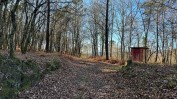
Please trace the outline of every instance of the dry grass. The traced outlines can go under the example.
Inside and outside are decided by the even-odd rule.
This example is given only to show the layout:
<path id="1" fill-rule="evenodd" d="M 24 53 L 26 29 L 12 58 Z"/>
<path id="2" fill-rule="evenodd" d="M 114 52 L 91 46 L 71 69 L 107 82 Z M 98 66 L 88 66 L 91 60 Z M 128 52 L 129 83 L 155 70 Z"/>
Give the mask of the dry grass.
<path id="1" fill-rule="evenodd" d="M 101 62 L 113 64 L 124 65 L 125 65 L 125 61 L 117 60 L 119 59 L 112 58 L 108 60 L 107 61 L 105 57 L 95 56 L 97 57 L 89 57 L 88 60 L 94 62 Z"/>
<path id="2" fill-rule="evenodd" d="M 95 63 L 97 62 L 101 62 L 110 64 L 121 65 L 125 65 L 125 61 L 123 61 L 113 58 L 108 60 L 107 61 L 105 57 L 97 56 L 96 57 L 92 56 L 91 56 L 87 58 L 73 56 L 65 54 L 62 56 L 66 56 L 64 57 L 72 61 L 76 60 L 80 60 L 87 61 Z"/>

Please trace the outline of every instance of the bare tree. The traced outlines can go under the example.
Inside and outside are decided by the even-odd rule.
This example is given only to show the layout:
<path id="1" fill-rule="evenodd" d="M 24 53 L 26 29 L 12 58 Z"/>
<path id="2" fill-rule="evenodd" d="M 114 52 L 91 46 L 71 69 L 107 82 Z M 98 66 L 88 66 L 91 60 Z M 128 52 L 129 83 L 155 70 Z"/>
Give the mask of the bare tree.
<path id="1" fill-rule="evenodd" d="M 47 9 L 48 7 L 47 12 L 47 24 L 46 37 L 46 52 L 49 52 L 49 46 L 50 38 L 49 40 L 50 36 L 50 29 L 49 31 L 50 25 L 50 0 L 47 0 Z"/>
<path id="2" fill-rule="evenodd" d="M 109 14 L 108 16 L 109 12 L 108 14 L 109 10 L 109 0 L 107 0 L 106 5 L 106 18 L 105 31 L 105 46 L 106 56 L 106 60 L 109 60 L 108 45 L 108 40 L 109 32 L 108 21 L 109 19 L 108 18 Z"/>
<path id="3" fill-rule="evenodd" d="M 14 42 L 13 37 L 14 39 L 14 35 L 16 31 L 17 26 L 16 28 L 17 24 L 16 23 L 16 14 L 15 14 L 17 10 L 18 5 L 20 1 L 21 0 L 16 0 L 15 4 L 12 9 L 10 15 L 11 13 L 11 15 L 12 29 L 10 34 L 9 37 L 10 41 L 9 42 L 9 53 L 11 58 L 15 57 L 14 56 L 14 47 L 15 49 L 14 44 L 15 46 Z"/>

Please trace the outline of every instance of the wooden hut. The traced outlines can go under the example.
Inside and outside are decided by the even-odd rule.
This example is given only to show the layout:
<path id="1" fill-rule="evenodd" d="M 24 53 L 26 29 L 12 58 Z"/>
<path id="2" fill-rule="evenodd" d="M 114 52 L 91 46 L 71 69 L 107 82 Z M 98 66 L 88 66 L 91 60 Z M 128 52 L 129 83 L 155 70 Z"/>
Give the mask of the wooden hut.
<path id="1" fill-rule="evenodd" d="M 145 53 L 148 48 L 146 47 L 131 47 L 131 55 L 132 61 L 141 62 L 145 62 Z"/>

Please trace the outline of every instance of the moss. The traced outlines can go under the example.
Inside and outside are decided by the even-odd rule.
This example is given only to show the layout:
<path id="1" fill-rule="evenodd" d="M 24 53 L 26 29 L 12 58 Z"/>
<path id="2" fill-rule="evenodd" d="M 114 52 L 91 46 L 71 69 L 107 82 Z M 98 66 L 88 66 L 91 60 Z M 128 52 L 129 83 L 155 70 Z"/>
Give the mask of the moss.
<path id="1" fill-rule="evenodd" d="M 29 89 L 32 85 L 30 81 L 26 81 L 25 83 L 24 81 L 20 89 L 21 91 Z"/>
<path id="2" fill-rule="evenodd" d="M 17 92 L 21 90 L 25 90 L 27 89 L 36 83 L 36 81 L 39 81 L 40 79 L 40 75 L 39 68 L 34 60 L 27 60 L 23 61 L 16 58 L 10 59 L 2 58 L 2 60 L 0 66 L 0 70 L 1 74 L 5 74 L 4 75 L 1 79 L 0 77 L 0 84 L 2 87 L 2 92 L 0 92 L 0 99 L 12 98 L 16 96 Z"/>
<path id="3" fill-rule="evenodd" d="M 4 57 L 0 55 L 0 75 L 1 73 L 2 77 L 0 77 L 0 86 L 2 86 L 1 90 L 0 91 L 0 99 L 11 99 L 15 98 L 16 94 L 20 91 L 21 91 L 25 90 L 29 88 L 39 81 L 41 78 L 45 73 L 40 73 L 40 71 L 39 67 L 35 61 L 36 60 L 20 60 L 16 58 L 11 59 L 7 58 Z M 53 71 L 59 68 L 61 65 L 59 60 L 58 60 L 55 59 L 50 62 L 47 63 L 46 69 L 47 73 L 51 71 Z"/>
<path id="4" fill-rule="evenodd" d="M 0 53 L 0 64 L 1 64 L 4 58 Z"/>
<path id="5" fill-rule="evenodd" d="M 83 97 L 84 93 L 83 92 L 79 94 L 76 98 L 77 99 L 85 99 Z"/>
<path id="6" fill-rule="evenodd" d="M 133 67 L 131 66 L 124 66 L 121 68 L 121 72 L 126 73 L 128 73 L 133 70 Z"/>
<path id="7" fill-rule="evenodd" d="M 168 90 L 169 89 L 174 89 L 172 88 L 176 87 L 177 83 L 176 85 L 176 81 L 172 80 L 170 80 L 167 85 Z"/>
<path id="8" fill-rule="evenodd" d="M 131 66 L 132 64 L 132 60 L 127 60 L 127 66 Z"/>
<path id="9" fill-rule="evenodd" d="M 165 79 L 166 83 L 164 86 L 164 88 L 170 89 L 174 89 L 172 88 L 176 87 L 177 83 L 175 79 L 171 77 L 168 77 Z"/>
<path id="10" fill-rule="evenodd" d="M 57 70 L 58 69 L 62 66 L 61 65 L 59 61 L 60 60 L 53 59 L 55 60 L 50 61 L 52 62 L 47 62 L 46 65 L 46 69 L 48 72 Z"/>
<path id="11" fill-rule="evenodd" d="M 0 90 L 0 99 L 14 99 L 16 94 L 17 94 L 18 90 L 19 89 L 11 88 L 3 88 L 1 92 Z"/>
<path id="12" fill-rule="evenodd" d="M 41 77 L 40 76 L 39 68 L 34 60 L 27 60 L 22 62 L 21 79 L 22 83 L 21 86 L 21 90 L 26 90 L 27 89 L 36 83 L 36 81 L 39 81 Z"/>

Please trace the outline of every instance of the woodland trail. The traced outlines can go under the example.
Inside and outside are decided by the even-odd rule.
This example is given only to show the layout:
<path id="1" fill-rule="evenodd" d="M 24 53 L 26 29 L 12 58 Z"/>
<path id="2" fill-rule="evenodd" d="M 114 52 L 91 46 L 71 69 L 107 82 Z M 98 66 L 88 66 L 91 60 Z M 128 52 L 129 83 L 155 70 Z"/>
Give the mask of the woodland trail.
<path id="1" fill-rule="evenodd" d="M 142 64 L 135 64 L 121 69 L 117 71 L 105 71 L 107 70 L 111 70 L 111 68 L 119 67 L 119 66 L 98 62 L 93 62 L 86 60 L 76 58 L 72 58 L 67 56 L 60 56 L 56 54 L 33 54 L 29 53 L 24 55 L 17 54 L 16 56 L 21 59 L 31 59 L 35 60 L 39 64 L 42 69 L 44 64 L 45 66 L 45 62 L 55 59 L 60 60 L 62 66 L 57 70 L 51 73 L 46 75 L 41 81 L 34 86 L 28 90 L 19 93 L 18 96 L 19 99 L 177 99 L 177 70 L 176 66 L 166 66 Z"/>
<path id="2" fill-rule="evenodd" d="M 72 60 L 68 58 L 64 57 L 60 57 L 60 59 L 62 66 L 60 69 L 55 71 L 50 74 L 46 75 L 44 79 L 42 80 L 36 85 L 30 89 L 26 91 L 19 94 L 19 98 L 24 99 L 28 98 L 35 99 L 33 98 L 40 99 L 103 99 L 118 98 L 118 94 L 116 94 L 116 86 L 115 88 L 116 83 L 112 78 L 112 76 L 116 73 L 110 73 L 102 72 L 102 69 L 106 68 L 106 66 L 110 66 L 109 65 L 102 63 L 96 63 L 88 62 L 80 60 Z"/>

